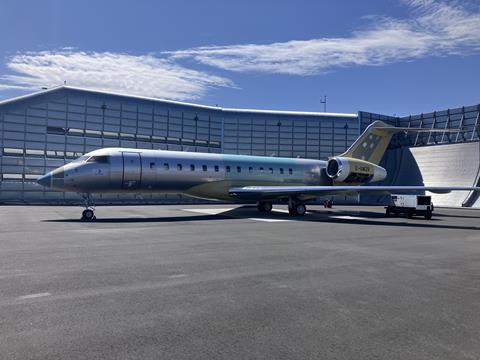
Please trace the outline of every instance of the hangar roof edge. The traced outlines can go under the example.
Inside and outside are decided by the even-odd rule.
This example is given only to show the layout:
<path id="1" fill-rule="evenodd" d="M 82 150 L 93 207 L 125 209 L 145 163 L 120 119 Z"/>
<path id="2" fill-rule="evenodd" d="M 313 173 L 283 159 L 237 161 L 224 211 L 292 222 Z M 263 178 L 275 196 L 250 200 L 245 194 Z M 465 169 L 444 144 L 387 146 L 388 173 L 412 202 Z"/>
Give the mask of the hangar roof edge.
<path id="1" fill-rule="evenodd" d="M 108 91 L 84 88 L 64 85 L 54 87 L 24 95 L 22 95 L 8 99 L 0 100 L 0 105 L 11 103 L 22 100 L 57 91 L 61 89 L 73 90 L 92 93 L 124 97 L 143 100 L 167 103 L 175 105 L 191 106 L 203 109 L 216 110 L 226 112 L 255 113 L 264 114 L 289 115 L 318 116 L 357 118 L 359 114 L 353 113 L 338 113 L 318 112 L 296 111 L 271 110 L 255 109 L 248 109 L 228 108 L 204 105 L 150 97 L 113 92 Z"/>
<path id="2" fill-rule="evenodd" d="M 6 99 L 2 100 L 0 100 L 0 105 L 3 105 L 11 103 L 18 101 L 35 97 L 41 95 L 56 91 L 66 86 L 60 85 L 62 86 L 57 86 L 47 89 L 40 90 L 35 92 Z"/>

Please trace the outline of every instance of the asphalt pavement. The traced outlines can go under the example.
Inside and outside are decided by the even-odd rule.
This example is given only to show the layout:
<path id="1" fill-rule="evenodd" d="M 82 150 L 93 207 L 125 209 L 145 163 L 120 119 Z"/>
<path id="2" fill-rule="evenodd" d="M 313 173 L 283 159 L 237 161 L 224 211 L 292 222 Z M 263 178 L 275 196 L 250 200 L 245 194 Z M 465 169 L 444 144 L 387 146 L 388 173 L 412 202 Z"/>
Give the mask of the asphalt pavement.
<path id="1" fill-rule="evenodd" d="M 79 222 L 81 208 L 46 206 L 0 206 L 0 359 L 403 359 L 480 359 L 480 210 L 437 209 L 432 220 L 385 217 L 382 207 L 336 207 L 331 210 L 312 206 L 304 217 L 291 219 L 282 206 L 269 215 L 259 214 L 255 208 L 226 205 L 175 205 L 159 206 L 98 207 L 96 223 Z"/>

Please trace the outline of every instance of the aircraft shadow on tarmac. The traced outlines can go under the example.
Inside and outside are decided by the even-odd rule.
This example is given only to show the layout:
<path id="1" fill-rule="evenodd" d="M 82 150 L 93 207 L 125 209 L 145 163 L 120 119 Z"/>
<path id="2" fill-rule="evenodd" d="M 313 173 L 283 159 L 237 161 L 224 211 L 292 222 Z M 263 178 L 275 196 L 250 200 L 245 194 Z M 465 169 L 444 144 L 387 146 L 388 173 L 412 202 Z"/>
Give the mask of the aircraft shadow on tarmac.
<path id="1" fill-rule="evenodd" d="M 165 223 L 178 222 L 201 221 L 224 220 L 230 220 L 234 217 L 221 214 L 214 215 L 206 214 L 208 215 L 197 214 L 199 215 L 177 216 L 153 217 L 127 217 L 105 218 L 98 218 L 91 223 L 86 224 L 99 223 Z M 71 222 L 86 223 L 80 219 L 52 219 L 48 220 L 42 220 L 48 222 Z"/>
<path id="2" fill-rule="evenodd" d="M 456 218 L 475 219 L 479 219 L 480 221 L 480 216 L 462 215 L 445 214 L 439 213 L 435 213 L 434 216 L 437 217 Z M 480 212 L 479 213 L 480 215 Z"/>
<path id="3" fill-rule="evenodd" d="M 326 223 L 367 225 L 376 226 L 388 226 L 418 228 L 433 228 L 467 230 L 480 230 L 479 226 L 468 226 L 445 224 L 443 219 L 437 219 L 442 217 L 477 218 L 472 216 L 467 216 L 440 214 L 435 214 L 433 219 L 427 221 L 421 217 L 410 219 L 399 217 L 388 220 L 383 212 L 365 211 L 360 211 L 326 210 L 309 210 L 305 216 L 290 217 L 288 213 L 275 211 L 269 214 L 261 214 L 257 211 L 256 206 L 246 205 L 216 214 L 202 214 L 199 210 L 199 213 L 194 215 L 188 215 L 157 217 L 130 217 L 98 218 L 92 223 L 86 224 L 105 223 L 166 223 L 221 220 L 244 219 L 252 218 L 257 219 L 287 220 Z M 84 223 L 79 219 L 51 219 L 43 221 L 50 222 L 73 222 Z"/>

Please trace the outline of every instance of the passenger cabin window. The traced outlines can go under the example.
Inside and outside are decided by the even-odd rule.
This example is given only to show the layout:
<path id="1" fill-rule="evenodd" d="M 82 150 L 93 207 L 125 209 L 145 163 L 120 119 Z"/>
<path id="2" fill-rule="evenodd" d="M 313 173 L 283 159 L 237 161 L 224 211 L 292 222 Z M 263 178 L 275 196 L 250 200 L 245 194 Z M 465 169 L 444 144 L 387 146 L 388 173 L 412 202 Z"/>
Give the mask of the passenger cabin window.
<path id="1" fill-rule="evenodd" d="M 269 168 L 269 171 L 272 175 L 273 173 L 273 168 Z"/>
<path id="2" fill-rule="evenodd" d="M 154 169 L 156 164 L 154 163 L 156 162 L 150 162 L 150 169 Z"/>
<path id="3" fill-rule="evenodd" d="M 168 171 L 169 169 L 169 164 L 168 163 L 164 163 L 164 170 Z"/>
<path id="4" fill-rule="evenodd" d="M 217 172 L 219 172 L 219 166 L 217 165 L 214 166 L 214 171 Z"/>
<path id="5" fill-rule="evenodd" d="M 280 173 L 280 174 L 284 174 L 284 169 L 282 168 L 279 169 Z"/>
<path id="6" fill-rule="evenodd" d="M 110 162 L 109 157 L 110 156 L 92 156 L 86 161 L 89 163 L 101 163 L 106 164 Z"/>
<path id="7" fill-rule="evenodd" d="M 250 166 L 248 171 L 250 172 L 248 173 L 252 173 L 253 171 L 253 167 Z"/>
<path id="8" fill-rule="evenodd" d="M 238 166 L 235 168 L 237 169 L 237 173 L 240 173 L 241 172 L 241 168 L 242 167 Z"/>
<path id="9" fill-rule="evenodd" d="M 202 169 L 205 173 L 207 170 L 207 165 L 202 165 Z"/>
<path id="10" fill-rule="evenodd" d="M 259 168 L 260 172 L 264 172 L 264 168 L 262 167 Z"/>
<path id="11" fill-rule="evenodd" d="M 195 165 L 193 164 L 190 165 L 190 170 L 193 171 L 195 171 Z"/>
<path id="12" fill-rule="evenodd" d="M 231 171 L 230 166 L 226 166 L 226 171 L 227 173 Z"/>
<path id="13" fill-rule="evenodd" d="M 182 164 L 177 164 L 177 169 L 178 171 L 182 171 Z"/>
<path id="14" fill-rule="evenodd" d="M 292 175 L 293 174 L 293 170 L 290 168 L 288 169 L 289 175 Z"/>

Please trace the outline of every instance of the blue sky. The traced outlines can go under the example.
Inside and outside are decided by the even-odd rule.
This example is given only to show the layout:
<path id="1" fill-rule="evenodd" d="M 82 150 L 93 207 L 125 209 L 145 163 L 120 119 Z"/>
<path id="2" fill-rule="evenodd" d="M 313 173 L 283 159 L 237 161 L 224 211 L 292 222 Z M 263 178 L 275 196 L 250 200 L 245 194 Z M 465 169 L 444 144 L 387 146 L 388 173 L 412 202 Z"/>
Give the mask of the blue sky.
<path id="1" fill-rule="evenodd" d="M 419 0 L 255 1 L 251 0 L 235 1 L 213 0 L 193 1 L 51 0 L 35 1 L 2 0 L 0 6 L 0 99 L 6 98 L 61 84 L 65 79 L 68 85 L 229 107 L 315 111 L 322 111 L 320 99 L 325 93 L 328 97 L 327 112 L 354 112 L 361 110 L 390 114 L 404 115 L 480 103 L 480 3 L 476 0 L 452 1 Z"/>

